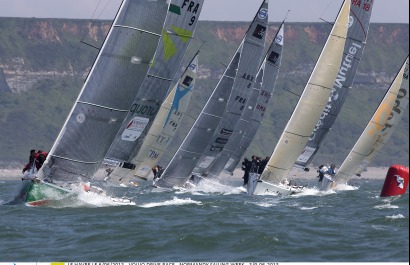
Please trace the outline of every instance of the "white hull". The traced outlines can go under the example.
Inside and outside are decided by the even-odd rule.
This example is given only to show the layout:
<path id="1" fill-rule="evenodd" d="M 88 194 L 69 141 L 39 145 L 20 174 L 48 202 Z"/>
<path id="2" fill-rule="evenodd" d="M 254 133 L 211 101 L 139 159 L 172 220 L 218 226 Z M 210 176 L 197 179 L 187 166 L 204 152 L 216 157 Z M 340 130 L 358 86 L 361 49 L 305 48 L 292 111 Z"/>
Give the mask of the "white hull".
<path id="1" fill-rule="evenodd" d="M 290 186 L 279 184 L 273 184 L 269 183 L 259 180 L 260 181 L 256 188 L 255 189 L 253 195 L 278 194 L 277 195 L 285 196 L 294 194 L 302 192 L 302 188 L 294 186 Z"/>
<path id="2" fill-rule="evenodd" d="M 319 185 L 319 189 L 322 191 L 327 191 L 333 189 L 335 189 L 337 185 L 336 182 L 333 181 L 331 176 L 327 174 L 325 174 L 322 181 Z"/>

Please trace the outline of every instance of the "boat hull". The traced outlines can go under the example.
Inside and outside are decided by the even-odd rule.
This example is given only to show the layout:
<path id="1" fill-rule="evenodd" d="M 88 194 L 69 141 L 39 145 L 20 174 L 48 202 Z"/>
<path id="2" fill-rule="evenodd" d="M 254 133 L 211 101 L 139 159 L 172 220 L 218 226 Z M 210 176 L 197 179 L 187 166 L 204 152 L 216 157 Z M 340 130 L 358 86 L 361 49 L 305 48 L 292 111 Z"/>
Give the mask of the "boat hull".
<path id="1" fill-rule="evenodd" d="M 280 184 L 274 184 L 259 180 L 257 178 L 255 182 L 254 177 L 252 173 L 248 182 L 247 190 L 249 195 L 270 195 L 274 194 L 282 196 L 286 196 L 296 194 L 302 192 L 303 188 L 304 187 L 296 186 L 291 186 Z M 255 187 L 249 187 L 252 186 L 255 185 Z M 252 191 L 253 188 L 253 193 Z"/>
<path id="2" fill-rule="evenodd" d="M 68 189 L 43 181 L 36 180 L 34 181 L 30 181 L 29 186 L 26 190 L 27 192 L 25 196 L 25 204 L 29 206 L 46 206 L 57 205 L 61 202 L 78 195 L 79 192 L 90 192 L 99 196 L 106 197 L 110 199 L 114 205 L 135 205 L 135 203 L 130 200 L 125 198 L 111 197 L 105 195 L 103 190 L 95 187 L 88 191 L 82 190 L 80 186 L 76 189 Z"/>
<path id="3" fill-rule="evenodd" d="M 57 201 L 73 193 L 72 191 L 63 188 L 49 183 L 37 181 L 30 181 L 29 187 L 27 190 L 25 201 L 27 205 L 34 206 L 45 206 Z"/>
<path id="4" fill-rule="evenodd" d="M 319 184 L 319 189 L 322 191 L 327 191 L 333 189 L 335 189 L 337 185 L 336 182 L 333 181 L 331 176 L 327 174 L 325 174 L 322 181 L 320 183 L 322 184 Z"/>

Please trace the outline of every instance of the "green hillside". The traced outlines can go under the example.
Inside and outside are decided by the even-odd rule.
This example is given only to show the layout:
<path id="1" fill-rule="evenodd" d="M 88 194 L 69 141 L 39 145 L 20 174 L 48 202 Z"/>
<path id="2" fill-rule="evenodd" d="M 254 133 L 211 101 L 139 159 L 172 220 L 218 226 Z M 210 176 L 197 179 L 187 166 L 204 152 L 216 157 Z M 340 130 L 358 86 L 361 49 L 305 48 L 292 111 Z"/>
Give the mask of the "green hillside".
<path id="1" fill-rule="evenodd" d="M 111 22 L 82 20 L 19 18 L 0 18 L 0 162 L 3 166 L 15 162 L 21 163 L 26 160 L 31 148 L 49 150 L 72 105 L 99 50 L 90 46 L 100 47 L 109 28 Z M 372 24 L 370 31 L 367 46 L 351 93 L 332 131 L 326 139 L 314 163 L 341 163 L 369 120 L 409 50 L 409 37 L 408 24 Z M 297 94 L 301 93 L 330 30 L 330 25 L 323 23 L 290 23 L 286 28 L 284 57 L 272 103 L 263 125 L 246 155 L 270 155 L 296 104 L 298 97 L 284 90 L 284 88 Z M 184 61 L 189 61 L 197 49 L 201 48 L 200 59 L 200 74 L 207 79 L 199 79 L 189 112 L 195 116 L 200 110 L 211 93 L 224 69 L 247 29 L 247 24 L 240 22 L 211 22 L 201 21 Z M 409 165 L 409 114 L 407 109 L 403 120 L 387 145 L 376 159 L 373 165 L 388 166 L 394 163 Z M 272 24 L 269 30 L 268 41 L 272 39 L 279 24 Z M 178 140 L 182 140 L 192 121 L 187 120 Z M 177 140 L 173 145 L 174 150 L 178 145 Z"/>

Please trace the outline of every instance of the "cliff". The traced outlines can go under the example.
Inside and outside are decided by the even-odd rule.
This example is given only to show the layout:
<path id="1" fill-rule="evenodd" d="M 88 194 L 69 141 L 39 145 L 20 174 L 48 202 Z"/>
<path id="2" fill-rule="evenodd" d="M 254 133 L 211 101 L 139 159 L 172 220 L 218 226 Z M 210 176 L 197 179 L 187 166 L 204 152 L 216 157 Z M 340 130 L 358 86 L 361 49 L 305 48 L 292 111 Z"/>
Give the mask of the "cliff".
<path id="1" fill-rule="evenodd" d="M 0 153 L 0 161 L 6 162 L 26 160 L 29 149 L 38 148 L 49 150 L 96 57 L 110 27 L 111 21 L 25 18 L 0 18 L 0 150 L 7 150 Z M 409 31 L 408 24 L 372 24 L 369 34 L 368 43 L 351 93 L 345 107 L 333 128 L 334 133 L 328 136 L 318 157 L 322 161 L 331 157 L 337 162 L 343 159 L 374 111 L 409 50 Z M 269 155 L 273 148 L 297 101 L 297 97 L 283 90 L 283 87 L 297 94 L 301 93 L 331 28 L 327 23 L 289 23 L 285 29 L 285 51 L 273 101 L 263 127 L 251 147 L 248 154 Z M 198 113 L 213 89 L 248 27 L 248 23 L 236 22 L 213 22 L 201 21 L 181 68 L 189 61 L 196 50 L 201 49 L 199 80 L 191 106 L 191 113 Z M 382 153 L 377 158 L 375 164 L 379 166 L 388 166 L 392 163 L 400 163 L 408 165 L 408 109 L 404 120 Z M 267 41 L 271 41 L 279 25 L 270 24 Z M 188 121 L 184 128 L 188 129 Z"/>

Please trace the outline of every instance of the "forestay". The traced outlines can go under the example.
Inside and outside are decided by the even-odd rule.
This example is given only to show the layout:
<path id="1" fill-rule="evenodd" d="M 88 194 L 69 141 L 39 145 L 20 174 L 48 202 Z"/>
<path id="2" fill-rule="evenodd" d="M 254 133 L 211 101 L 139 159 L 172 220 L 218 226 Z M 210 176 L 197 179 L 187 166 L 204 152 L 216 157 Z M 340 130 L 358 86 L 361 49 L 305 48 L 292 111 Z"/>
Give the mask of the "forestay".
<path id="1" fill-rule="evenodd" d="M 38 176 L 57 180 L 72 181 L 82 177 L 88 178 L 92 177 L 99 167 L 126 116 L 131 108 L 133 100 L 148 71 L 150 62 L 153 57 L 160 38 L 168 7 L 167 0 L 150 1 L 140 0 L 129 1 L 124 0 L 120 8 L 95 62 L 77 99 Z"/>
<path id="2" fill-rule="evenodd" d="M 189 0 L 172 0 L 169 7 L 169 11 L 166 18 L 164 29 L 162 30 L 161 41 L 155 53 L 155 57 L 150 63 L 150 69 L 132 104 L 131 108 L 112 145 L 106 157 L 108 163 L 113 163 L 117 166 L 112 174 L 112 180 L 116 177 L 122 178 L 135 169 L 135 165 L 132 160 L 139 154 L 142 145 L 165 98 L 175 76 L 180 67 L 184 55 L 194 33 L 200 13 L 202 8 L 203 0 L 187 1 Z"/>
<path id="3" fill-rule="evenodd" d="M 211 169 L 210 173 L 217 176 L 221 173 L 224 168 L 232 174 L 243 155 L 249 147 L 261 124 L 266 110 L 270 102 L 277 78 L 281 62 L 284 40 L 284 23 L 282 23 L 267 53 L 257 76 L 257 80 L 252 92 L 248 108 L 245 109 L 237 126 L 231 138 L 222 152 L 221 155 Z"/>
<path id="4" fill-rule="evenodd" d="M 196 174 L 206 175 L 220 155 L 222 151 L 231 138 L 244 110 L 249 104 L 251 100 L 251 92 L 255 83 L 258 70 L 261 63 L 263 53 L 265 44 L 266 32 L 268 21 L 268 2 L 264 1 L 257 14 L 250 28 L 245 36 L 245 40 L 240 59 L 237 73 L 234 82 L 231 94 L 230 94 L 225 112 L 221 115 L 219 124 L 217 128 L 213 128 L 213 136 L 207 138 L 208 145 L 204 150 L 202 155 L 199 159 L 193 172 Z"/>
<path id="5" fill-rule="evenodd" d="M 306 167 L 310 164 L 326 136 L 329 132 L 335 121 L 340 111 L 351 88 L 353 82 L 362 56 L 365 48 L 369 28 L 372 9 L 374 1 L 352 1 L 350 11 L 349 25 L 342 63 L 334 83 L 331 94 L 325 107 L 303 151 L 298 158 L 296 164 L 297 167 Z"/>
<path id="6" fill-rule="evenodd" d="M 253 66 L 243 66 L 239 71 L 239 60 L 243 64 L 252 61 L 250 57 L 261 56 L 266 31 L 268 7 L 267 1 L 264 1 L 246 34 L 243 40 L 209 99 L 186 137 L 166 168 L 161 178 L 157 181 L 156 185 L 163 188 L 172 188 L 175 186 L 182 186 L 187 181 L 195 167 L 211 140 L 227 108 L 229 99 L 233 97 L 233 103 L 228 107 L 231 109 L 236 107 L 244 106 L 249 95 L 252 81 L 254 83 L 253 77 L 256 73 L 257 63 Z M 243 93 L 243 91 L 237 89 L 232 93 L 235 81 L 242 86 L 243 83 L 250 84 L 248 94 Z M 260 55 L 258 51 L 248 51 L 256 48 L 259 49 L 262 44 Z M 239 74 L 241 81 L 236 81 Z M 243 100 L 239 101 L 242 95 Z M 254 66 L 255 70 L 251 70 Z M 252 75 L 252 71 L 256 72 Z"/>
<path id="7" fill-rule="evenodd" d="M 328 100 L 341 63 L 346 39 L 350 6 L 350 1 L 344 1 L 340 11 L 330 34 L 312 73 L 295 109 L 285 129 L 280 138 L 270 159 L 261 176 L 261 180 L 275 184 L 280 183 L 281 179 L 287 176 L 294 164 L 297 158 L 302 151 L 308 140 Z"/>
<path id="8" fill-rule="evenodd" d="M 347 183 L 352 176 L 361 174 L 365 168 L 369 165 L 382 148 L 390 138 L 404 114 L 409 102 L 409 58 L 407 58 L 394 80 L 371 120 L 347 157 L 341 166 L 333 180 L 336 183 Z"/>

